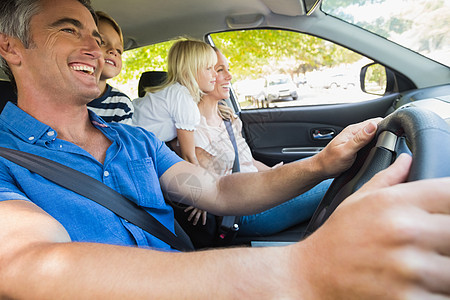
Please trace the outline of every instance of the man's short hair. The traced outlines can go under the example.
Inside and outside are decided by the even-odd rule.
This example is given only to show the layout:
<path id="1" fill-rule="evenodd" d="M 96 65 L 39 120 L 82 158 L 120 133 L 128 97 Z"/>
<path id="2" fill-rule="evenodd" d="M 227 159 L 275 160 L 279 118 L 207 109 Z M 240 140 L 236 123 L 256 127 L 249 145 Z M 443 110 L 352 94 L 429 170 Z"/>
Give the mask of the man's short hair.
<path id="1" fill-rule="evenodd" d="M 0 33 L 19 39 L 27 49 L 34 44 L 30 35 L 30 19 L 40 11 L 40 0 L 1 0 L 0 5 Z M 0 67 L 10 79 L 11 83 L 15 86 L 15 81 L 11 70 L 6 61 L 3 57 L 0 57 Z M 77 0 L 90 11 L 95 21 L 97 20 L 93 9 L 89 0 Z"/>

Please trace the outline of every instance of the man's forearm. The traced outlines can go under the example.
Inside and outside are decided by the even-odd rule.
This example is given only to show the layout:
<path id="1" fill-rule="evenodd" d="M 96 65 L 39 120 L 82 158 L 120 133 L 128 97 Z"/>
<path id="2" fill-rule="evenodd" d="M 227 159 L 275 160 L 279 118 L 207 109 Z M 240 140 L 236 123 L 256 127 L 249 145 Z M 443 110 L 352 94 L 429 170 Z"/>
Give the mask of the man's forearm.
<path id="1" fill-rule="evenodd" d="M 337 176 L 350 167 L 355 160 L 357 152 L 371 141 L 375 134 L 379 119 L 375 119 L 348 126 L 337 136 L 319 153 L 307 159 L 295 162 L 273 170 L 262 172 L 242 174 L 235 174 L 223 177 L 216 182 L 215 178 L 200 175 L 206 171 L 192 170 L 194 176 L 199 176 L 202 186 L 196 195 L 202 194 L 196 199 L 192 198 L 181 200 L 188 204 L 218 215 L 246 215 L 260 212 L 284 202 L 306 191 L 323 180 Z M 184 170 L 180 162 L 168 171 L 168 175 L 164 174 L 162 182 L 168 182 L 182 172 L 186 172 L 189 167 Z M 185 195 L 192 194 L 191 187 L 180 188 L 179 194 Z M 170 190 L 163 183 L 163 189 Z"/>
<path id="2" fill-rule="evenodd" d="M 160 177 L 161 186 L 166 193 L 166 197 L 169 201 L 180 202 L 219 215 L 245 215 L 257 213 L 282 203 L 306 191 L 323 180 L 328 178 L 322 171 L 319 161 L 315 156 L 311 158 L 295 162 L 267 171 L 247 173 L 237 173 L 219 178 L 209 171 L 183 161 L 174 165 Z"/>
<path id="3" fill-rule="evenodd" d="M 218 183 L 219 196 L 217 200 L 216 206 L 225 205 L 222 209 L 233 215 L 243 215 L 256 213 L 271 208 L 305 192 L 327 178 L 321 170 L 315 157 L 284 165 L 275 169 L 256 173 L 244 173 L 222 177 Z"/>
<path id="4" fill-rule="evenodd" d="M 288 252 L 288 248 L 231 249 L 185 253 L 167 253 L 150 250 L 117 246 L 83 243 L 47 244 L 42 243 L 28 248 L 12 259 L 2 262 L 0 277 L 1 296 L 12 298 L 56 299 L 61 298 L 128 298 L 132 299 L 147 298 L 164 299 L 197 298 L 245 298 L 249 296 L 260 298 L 275 298 L 290 290 L 286 286 L 292 279 L 288 270 L 290 264 Z"/>

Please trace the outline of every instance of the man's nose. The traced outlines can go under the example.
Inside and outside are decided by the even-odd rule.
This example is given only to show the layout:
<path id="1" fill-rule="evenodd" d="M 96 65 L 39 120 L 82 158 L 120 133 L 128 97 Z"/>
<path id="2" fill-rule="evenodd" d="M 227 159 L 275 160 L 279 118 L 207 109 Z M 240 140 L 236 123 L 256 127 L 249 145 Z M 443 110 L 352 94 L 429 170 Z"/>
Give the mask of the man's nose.
<path id="1" fill-rule="evenodd" d="M 95 59 L 101 58 L 102 56 L 102 52 L 97 39 L 93 37 L 87 37 L 84 40 L 83 54 L 90 56 Z"/>

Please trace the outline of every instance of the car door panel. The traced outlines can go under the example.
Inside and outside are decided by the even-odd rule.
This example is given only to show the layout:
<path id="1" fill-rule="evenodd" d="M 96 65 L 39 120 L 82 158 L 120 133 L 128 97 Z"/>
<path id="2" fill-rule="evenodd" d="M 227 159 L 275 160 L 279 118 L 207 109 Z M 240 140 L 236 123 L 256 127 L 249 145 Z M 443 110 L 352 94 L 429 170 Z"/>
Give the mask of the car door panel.
<path id="1" fill-rule="evenodd" d="M 348 125 L 375 117 L 384 117 L 391 109 L 398 95 L 394 94 L 376 100 L 347 104 L 312 106 L 246 110 L 240 111 L 240 116 L 243 123 L 243 133 L 252 151 L 254 158 L 269 165 L 273 165 L 281 161 L 288 162 L 310 156 L 321 150 L 332 138 L 327 138 L 327 134 L 332 133 L 337 134 Z M 314 134 L 319 134 L 323 139 L 314 138 Z"/>

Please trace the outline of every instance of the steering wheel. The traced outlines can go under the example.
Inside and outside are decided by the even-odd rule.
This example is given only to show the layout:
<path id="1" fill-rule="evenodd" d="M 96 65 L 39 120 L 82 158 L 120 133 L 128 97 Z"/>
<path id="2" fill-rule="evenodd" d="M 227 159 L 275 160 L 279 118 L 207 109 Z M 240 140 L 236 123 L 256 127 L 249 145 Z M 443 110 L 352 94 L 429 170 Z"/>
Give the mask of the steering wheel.
<path id="1" fill-rule="evenodd" d="M 356 191 L 376 174 L 390 165 L 400 153 L 407 152 L 412 154 L 413 160 L 407 181 L 412 181 L 424 179 L 450 176 L 450 126 L 438 115 L 428 110 L 414 107 L 404 107 L 392 113 L 379 123 L 376 138 L 370 143 L 358 152 L 357 157 L 353 165 L 334 180 L 312 217 L 306 229 L 305 236 L 309 235 L 323 224 L 343 200 Z"/>

